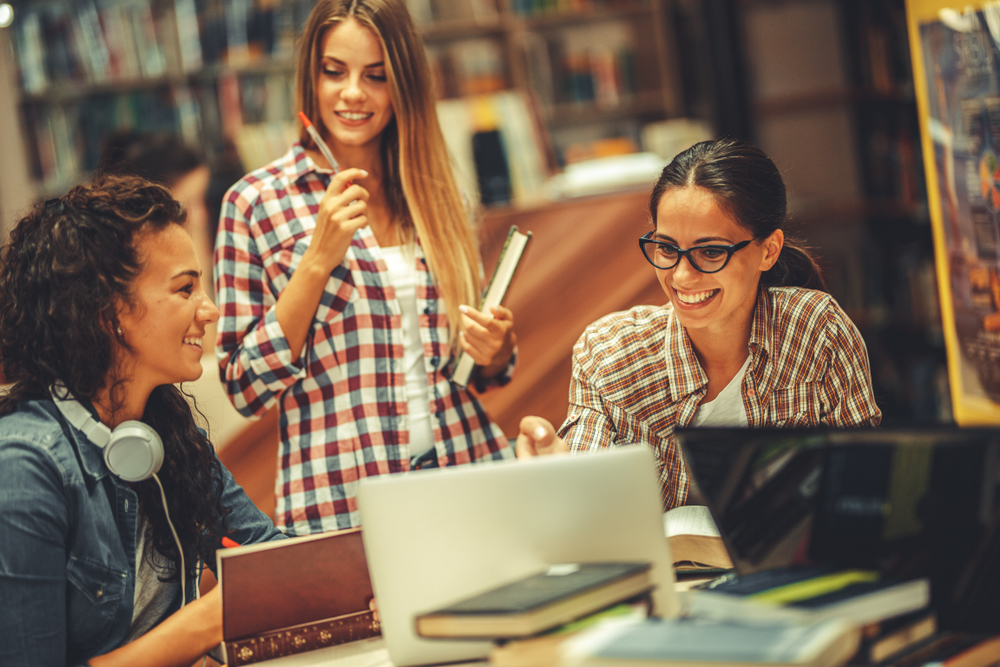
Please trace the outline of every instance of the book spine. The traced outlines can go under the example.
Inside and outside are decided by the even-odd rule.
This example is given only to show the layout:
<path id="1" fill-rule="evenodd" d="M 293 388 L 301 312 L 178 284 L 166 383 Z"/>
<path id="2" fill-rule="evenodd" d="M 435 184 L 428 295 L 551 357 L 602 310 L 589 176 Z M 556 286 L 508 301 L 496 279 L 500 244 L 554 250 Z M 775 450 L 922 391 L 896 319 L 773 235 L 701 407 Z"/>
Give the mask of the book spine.
<path id="1" fill-rule="evenodd" d="M 374 619 L 373 612 L 369 611 L 351 615 L 298 626 L 248 638 L 226 642 L 226 655 L 229 667 L 237 667 L 266 660 L 300 653 L 377 636 L 381 634 L 379 622 Z"/>

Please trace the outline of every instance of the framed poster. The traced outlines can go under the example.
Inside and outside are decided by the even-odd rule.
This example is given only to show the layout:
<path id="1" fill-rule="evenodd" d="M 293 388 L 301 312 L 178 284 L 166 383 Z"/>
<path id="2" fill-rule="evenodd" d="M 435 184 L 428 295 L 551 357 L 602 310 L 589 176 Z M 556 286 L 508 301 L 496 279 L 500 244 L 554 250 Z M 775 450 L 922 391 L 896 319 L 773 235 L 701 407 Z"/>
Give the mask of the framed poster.
<path id="1" fill-rule="evenodd" d="M 960 3 L 931 0 L 907 0 L 907 16 L 933 235 L 954 416 L 958 425 L 1000 424 L 1000 1 Z"/>

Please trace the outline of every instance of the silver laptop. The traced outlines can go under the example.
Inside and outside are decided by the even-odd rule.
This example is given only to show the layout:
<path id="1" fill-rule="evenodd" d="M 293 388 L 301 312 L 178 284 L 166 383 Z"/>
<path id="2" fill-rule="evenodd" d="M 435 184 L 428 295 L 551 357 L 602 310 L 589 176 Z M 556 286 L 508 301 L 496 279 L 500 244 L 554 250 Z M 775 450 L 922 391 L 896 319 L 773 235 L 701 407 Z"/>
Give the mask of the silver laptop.
<path id="1" fill-rule="evenodd" d="M 653 564 L 655 614 L 670 617 L 679 613 L 669 548 L 663 533 L 662 508 L 653 455 L 647 447 L 635 446 L 605 452 L 476 465 L 363 479 L 358 494 L 364 544 L 384 637 L 392 662 L 399 667 L 485 658 L 493 644 L 486 642 L 421 639 L 415 633 L 415 615 L 531 574 L 555 563 L 610 561 L 647 561 Z"/>

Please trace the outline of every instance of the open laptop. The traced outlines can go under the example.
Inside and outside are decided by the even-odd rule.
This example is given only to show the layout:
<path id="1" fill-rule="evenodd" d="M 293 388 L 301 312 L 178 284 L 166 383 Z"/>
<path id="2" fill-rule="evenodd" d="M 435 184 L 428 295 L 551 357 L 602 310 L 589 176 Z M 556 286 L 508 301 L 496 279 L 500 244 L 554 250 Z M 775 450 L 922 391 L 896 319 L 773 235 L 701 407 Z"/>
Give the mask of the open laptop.
<path id="1" fill-rule="evenodd" d="M 932 601 L 943 627 L 1000 631 L 1000 429 L 968 429 L 923 427 L 852 430 L 680 429 L 676 434 L 697 486 L 711 510 L 739 574 L 790 565 L 829 564 L 879 570 L 888 576 L 903 579 L 929 577 Z"/>
<path id="2" fill-rule="evenodd" d="M 576 456 L 561 456 L 432 470 L 362 480 L 358 495 L 364 543 L 386 645 L 394 665 L 402 666 L 485 658 L 492 646 L 489 642 L 421 639 L 416 634 L 414 616 L 542 570 L 552 564 L 605 561 L 647 561 L 652 563 L 654 614 L 673 617 L 678 611 L 669 548 L 663 534 L 662 506 L 653 455 L 647 447 L 629 447 L 612 451 Z"/>

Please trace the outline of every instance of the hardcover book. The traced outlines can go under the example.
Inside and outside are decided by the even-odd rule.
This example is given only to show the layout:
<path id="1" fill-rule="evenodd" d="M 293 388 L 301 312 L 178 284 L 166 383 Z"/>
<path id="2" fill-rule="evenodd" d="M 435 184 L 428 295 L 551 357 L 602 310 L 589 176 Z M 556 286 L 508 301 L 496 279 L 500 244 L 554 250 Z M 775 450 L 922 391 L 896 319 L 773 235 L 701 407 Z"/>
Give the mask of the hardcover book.
<path id="1" fill-rule="evenodd" d="M 881 578 L 877 572 L 862 570 L 837 570 L 824 567 L 792 567 L 717 580 L 709 583 L 710 588 L 694 589 L 690 593 L 688 610 L 692 615 L 755 620 L 806 622 L 830 618 L 846 619 L 858 625 L 863 625 L 925 608 L 930 603 L 930 588 L 927 578 L 904 581 Z"/>
<path id="2" fill-rule="evenodd" d="M 497 264 L 479 308 L 482 313 L 489 314 L 491 307 L 500 305 L 512 280 L 528 242 L 531 238 L 531 232 L 523 233 L 518 231 L 517 226 L 512 226 L 498 260 Z M 472 357 L 463 351 L 458 358 L 451 379 L 456 384 L 463 387 L 468 385 L 475 363 Z"/>
<path id="3" fill-rule="evenodd" d="M 576 563 L 553 565 L 545 571 L 493 589 L 428 613 L 418 615 L 416 621 L 418 635 L 430 638 L 512 638 L 530 636 L 583 617 L 604 608 L 649 592 L 653 587 L 649 563 Z"/>
<path id="4" fill-rule="evenodd" d="M 218 579 L 222 592 L 224 642 L 210 655 L 218 661 L 234 667 L 380 635 L 380 628 L 369 607 L 373 595 L 360 528 L 217 550 Z"/>
<path id="5" fill-rule="evenodd" d="M 671 509 L 664 514 L 664 530 L 669 542 L 675 570 L 679 572 L 694 572 L 712 570 L 731 570 L 733 566 L 725 545 L 707 507 L 700 505 L 686 505 Z"/>

